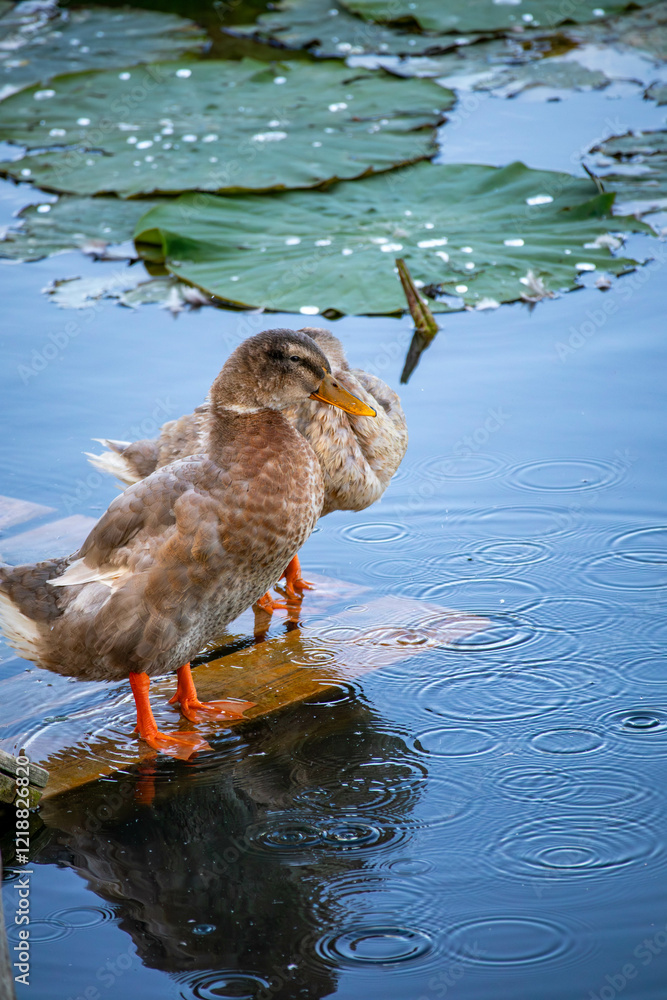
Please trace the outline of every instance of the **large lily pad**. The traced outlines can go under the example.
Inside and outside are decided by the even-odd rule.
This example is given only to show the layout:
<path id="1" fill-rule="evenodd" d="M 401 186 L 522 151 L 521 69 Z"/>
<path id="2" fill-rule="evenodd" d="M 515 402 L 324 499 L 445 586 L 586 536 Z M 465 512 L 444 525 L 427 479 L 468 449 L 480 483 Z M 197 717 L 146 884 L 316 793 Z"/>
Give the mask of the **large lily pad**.
<path id="1" fill-rule="evenodd" d="M 653 209 L 667 207 L 667 130 L 656 131 L 613 137 L 595 148 L 592 167 L 600 178 L 606 190 L 616 192 L 618 199 L 624 203 L 630 203 L 633 211 L 645 213 Z"/>
<path id="2" fill-rule="evenodd" d="M 338 185 L 327 191 L 229 197 L 189 194 L 149 212 L 137 223 L 136 241 L 159 247 L 168 271 L 232 304 L 312 314 L 328 311 L 363 314 L 390 313 L 406 308 L 394 260 L 403 256 L 414 278 L 432 298 L 441 292 L 458 298 L 431 302 L 436 311 L 517 300 L 539 280 L 546 291 L 574 288 L 579 271 L 600 268 L 618 274 L 633 263 L 611 255 L 604 240 L 597 246 L 583 249 L 612 230 L 649 230 L 634 218 L 612 218 L 613 195 L 597 195 L 593 182 L 565 174 L 532 170 L 518 162 L 502 169 L 486 166 L 421 164 L 391 174 Z"/>
<path id="3" fill-rule="evenodd" d="M 373 21 L 393 23 L 416 23 L 421 29 L 440 32 L 500 31 L 528 25 L 533 26 L 552 27 L 568 21 L 587 22 L 622 11 L 628 7 L 648 6 L 657 0 L 612 0 L 601 7 L 596 0 L 572 0 L 556 4 L 553 0 L 469 0 L 362 0 L 342 0 L 347 10 Z"/>
<path id="4" fill-rule="evenodd" d="M 354 71 L 337 62 L 310 64 L 299 62 L 270 65 L 252 60 L 237 62 L 209 60 L 197 63 L 160 63 L 130 71 L 80 74 L 55 78 L 46 90 L 30 88 L 5 101 L 0 138 L 41 152 L 0 166 L 0 172 L 21 179 L 29 178 L 45 189 L 83 194 L 116 193 L 125 197 L 187 190 L 226 191 L 311 187 L 340 178 L 351 179 L 435 154 L 434 129 L 453 102 L 453 94 L 429 80 L 401 81 L 385 73 Z"/>
<path id="5" fill-rule="evenodd" d="M 194 23 L 170 14 L 130 8 L 59 9 L 24 1 L 15 5 L 11 12 L 0 18 L 0 100 L 26 87 L 45 83 L 56 75 L 93 69 L 102 69 L 177 58 L 188 52 L 199 52 L 207 38 Z"/>
<path id="6" fill-rule="evenodd" d="M 0 244 L 0 257 L 23 261 L 39 259 L 58 252 L 81 249 L 88 251 L 96 246 L 101 248 L 106 244 L 118 244 L 131 239 L 138 219 L 149 209 L 158 205 L 160 201 L 127 201 L 115 198 L 88 198 L 63 196 L 52 204 L 33 205 L 23 210 L 19 216 L 20 228 L 8 232 Z"/>
<path id="7" fill-rule="evenodd" d="M 340 57 L 370 53 L 409 55 L 443 52 L 457 45 L 455 38 L 399 29 L 362 20 L 348 11 L 339 0 L 282 0 L 274 10 L 261 15 L 253 26 L 238 25 L 228 31 L 231 35 L 249 37 L 294 49 L 306 48 L 319 57 Z"/>

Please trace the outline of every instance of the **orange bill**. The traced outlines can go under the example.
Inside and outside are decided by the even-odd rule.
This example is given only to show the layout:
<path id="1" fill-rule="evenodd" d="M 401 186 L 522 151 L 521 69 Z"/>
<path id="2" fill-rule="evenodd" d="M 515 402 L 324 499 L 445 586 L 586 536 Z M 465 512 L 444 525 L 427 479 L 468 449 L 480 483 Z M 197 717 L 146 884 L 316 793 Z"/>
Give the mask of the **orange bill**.
<path id="1" fill-rule="evenodd" d="M 377 415 L 376 410 L 369 406 L 347 390 L 329 374 L 325 375 L 317 391 L 311 393 L 311 398 L 319 400 L 338 407 L 350 414 L 372 417 Z"/>

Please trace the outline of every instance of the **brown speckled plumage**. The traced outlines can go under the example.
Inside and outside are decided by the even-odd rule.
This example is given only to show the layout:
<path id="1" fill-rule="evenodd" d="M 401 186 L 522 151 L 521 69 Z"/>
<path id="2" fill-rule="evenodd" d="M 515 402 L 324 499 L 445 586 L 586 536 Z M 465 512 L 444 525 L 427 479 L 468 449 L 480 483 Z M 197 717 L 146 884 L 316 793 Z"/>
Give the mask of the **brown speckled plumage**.
<path id="1" fill-rule="evenodd" d="M 307 336 L 279 329 L 246 340 L 229 359 L 211 389 L 204 452 L 163 466 L 116 497 L 77 553 L 68 558 L 22 567 L 0 567 L 0 618 L 9 640 L 26 656 L 50 670 L 87 679 L 122 679 L 133 673 L 159 674 L 182 666 L 235 617 L 272 586 L 313 529 L 322 509 L 323 487 L 321 467 L 309 443 L 286 421 L 280 409 L 305 397 L 318 386 L 329 364 L 319 349 Z M 288 371 L 288 357 L 276 361 L 276 344 L 305 358 L 298 371 Z"/>
<path id="2" fill-rule="evenodd" d="M 381 497 L 404 456 L 408 441 L 406 422 L 398 395 L 380 379 L 359 369 L 350 369 L 340 341 L 327 330 L 307 327 L 300 330 L 315 340 L 329 360 L 332 371 L 339 383 L 377 410 L 377 418 L 355 416 L 308 398 L 284 410 L 284 415 L 312 446 L 320 462 L 324 478 L 325 497 L 322 514 L 337 510 L 363 510 Z M 204 404 L 192 413 L 164 424 L 158 439 L 140 441 L 130 444 L 99 439 L 111 449 L 102 456 L 89 456 L 93 464 L 129 483 L 136 482 L 150 471 L 201 449 L 209 417 L 208 407 Z"/>

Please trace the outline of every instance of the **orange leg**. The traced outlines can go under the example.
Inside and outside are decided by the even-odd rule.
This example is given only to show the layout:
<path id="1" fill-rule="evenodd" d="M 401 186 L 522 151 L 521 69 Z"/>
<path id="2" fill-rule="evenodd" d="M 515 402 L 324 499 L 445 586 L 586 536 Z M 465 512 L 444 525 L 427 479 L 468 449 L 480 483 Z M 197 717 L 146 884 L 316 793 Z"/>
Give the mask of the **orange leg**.
<path id="1" fill-rule="evenodd" d="M 188 663 L 177 670 L 177 689 L 175 694 L 170 700 L 170 704 L 179 703 L 182 714 L 188 719 L 193 722 L 201 721 L 197 713 L 202 711 L 224 716 L 225 719 L 242 719 L 245 711 L 253 707 L 255 703 L 241 700 L 221 700 L 203 703 L 199 701 L 191 673 L 190 664 Z"/>
<path id="2" fill-rule="evenodd" d="M 303 589 L 314 589 L 314 585 L 302 578 L 299 558 L 296 554 L 288 565 L 283 575 L 286 581 L 285 589 L 289 597 L 296 598 L 303 598 Z"/>
<path id="3" fill-rule="evenodd" d="M 187 760 L 199 749 L 210 749 L 209 744 L 196 733 L 159 733 L 150 704 L 149 694 L 150 680 L 147 674 L 130 672 L 129 678 L 137 709 L 137 723 L 136 730 L 142 739 L 159 752 L 181 759 Z"/>

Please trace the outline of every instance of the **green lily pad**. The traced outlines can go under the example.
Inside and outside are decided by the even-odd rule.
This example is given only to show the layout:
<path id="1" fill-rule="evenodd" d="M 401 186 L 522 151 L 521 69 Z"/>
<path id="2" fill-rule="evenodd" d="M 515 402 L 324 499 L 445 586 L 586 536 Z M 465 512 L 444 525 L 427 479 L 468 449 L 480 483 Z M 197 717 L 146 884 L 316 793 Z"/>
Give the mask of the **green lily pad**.
<path id="1" fill-rule="evenodd" d="M 226 32 L 234 36 L 251 37 L 259 41 L 269 41 L 289 49 L 306 48 L 319 57 L 341 57 L 370 53 L 405 55 L 441 52 L 456 46 L 457 42 L 454 38 L 399 30 L 392 27 L 365 21 L 351 14 L 339 0 L 283 0 L 275 5 L 276 9 L 261 15 L 253 25 L 238 25 Z"/>
<path id="2" fill-rule="evenodd" d="M 122 243 L 132 238 L 137 221 L 147 210 L 160 204 L 159 200 L 145 201 L 127 201 L 115 198 L 87 198 L 64 196 L 52 204 L 33 205 L 23 209 L 18 218 L 21 228 L 9 231 L 0 243 L 0 257 L 23 261 L 35 260 L 60 252 L 83 249 L 91 253 L 97 245 L 101 251 L 105 245 Z"/>
<path id="3" fill-rule="evenodd" d="M 20 179 L 28 177 L 42 188 L 87 195 L 114 192 L 124 197 L 189 190 L 229 191 L 311 187 L 340 178 L 350 179 L 428 157 L 436 152 L 434 129 L 454 100 L 453 94 L 429 80 L 402 81 L 383 72 L 354 71 L 337 62 L 268 64 L 249 59 L 238 62 L 209 60 L 196 63 L 160 63 L 127 71 L 78 74 L 55 78 L 46 90 L 31 88 L 6 99 L 0 138 L 41 151 L 16 161 L 0 163 L 0 173 Z"/>
<path id="4" fill-rule="evenodd" d="M 622 11 L 628 7 L 647 6 L 657 0 L 612 0 L 601 7 L 596 0 L 567 0 L 561 4 L 550 0 L 506 0 L 501 3 L 489 0 L 420 0 L 343 0 L 345 7 L 351 12 L 372 21 L 388 23 L 414 22 L 423 30 L 440 32 L 499 31 L 528 26 L 554 27 L 567 21 L 587 22 Z"/>
<path id="5" fill-rule="evenodd" d="M 201 51 L 207 38 L 193 22 L 170 14 L 130 8 L 55 9 L 20 3 L 0 19 L 0 100 L 26 87 L 45 83 L 56 75 L 88 70 L 130 66 L 136 64 L 176 58 L 188 53 Z"/>
<path id="6" fill-rule="evenodd" d="M 138 243 L 159 248 L 168 271 L 233 305 L 313 314 L 325 312 L 380 314 L 402 311 L 406 304 L 395 269 L 395 257 L 404 258 L 415 280 L 434 301 L 429 303 L 436 311 L 517 300 L 539 280 L 547 291 L 574 288 L 580 271 L 601 268 L 616 274 L 634 265 L 632 261 L 612 256 L 607 247 L 583 248 L 610 230 L 651 230 L 637 219 L 612 217 L 613 195 L 597 195 L 592 181 L 549 171 L 535 171 L 518 162 L 504 168 L 469 165 L 436 165 L 423 163 L 394 173 L 341 184 L 327 191 L 229 197 L 189 194 L 153 210 L 138 221 L 135 237 Z M 438 300 L 439 293 L 456 297 L 454 301 Z"/>
<path id="7" fill-rule="evenodd" d="M 597 155 L 591 167 L 602 182 L 606 191 L 613 191 L 624 204 L 631 203 L 632 210 L 644 214 L 654 209 L 667 207 L 667 130 L 655 131 L 614 137 L 596 147 L 592 153 Z"/>

